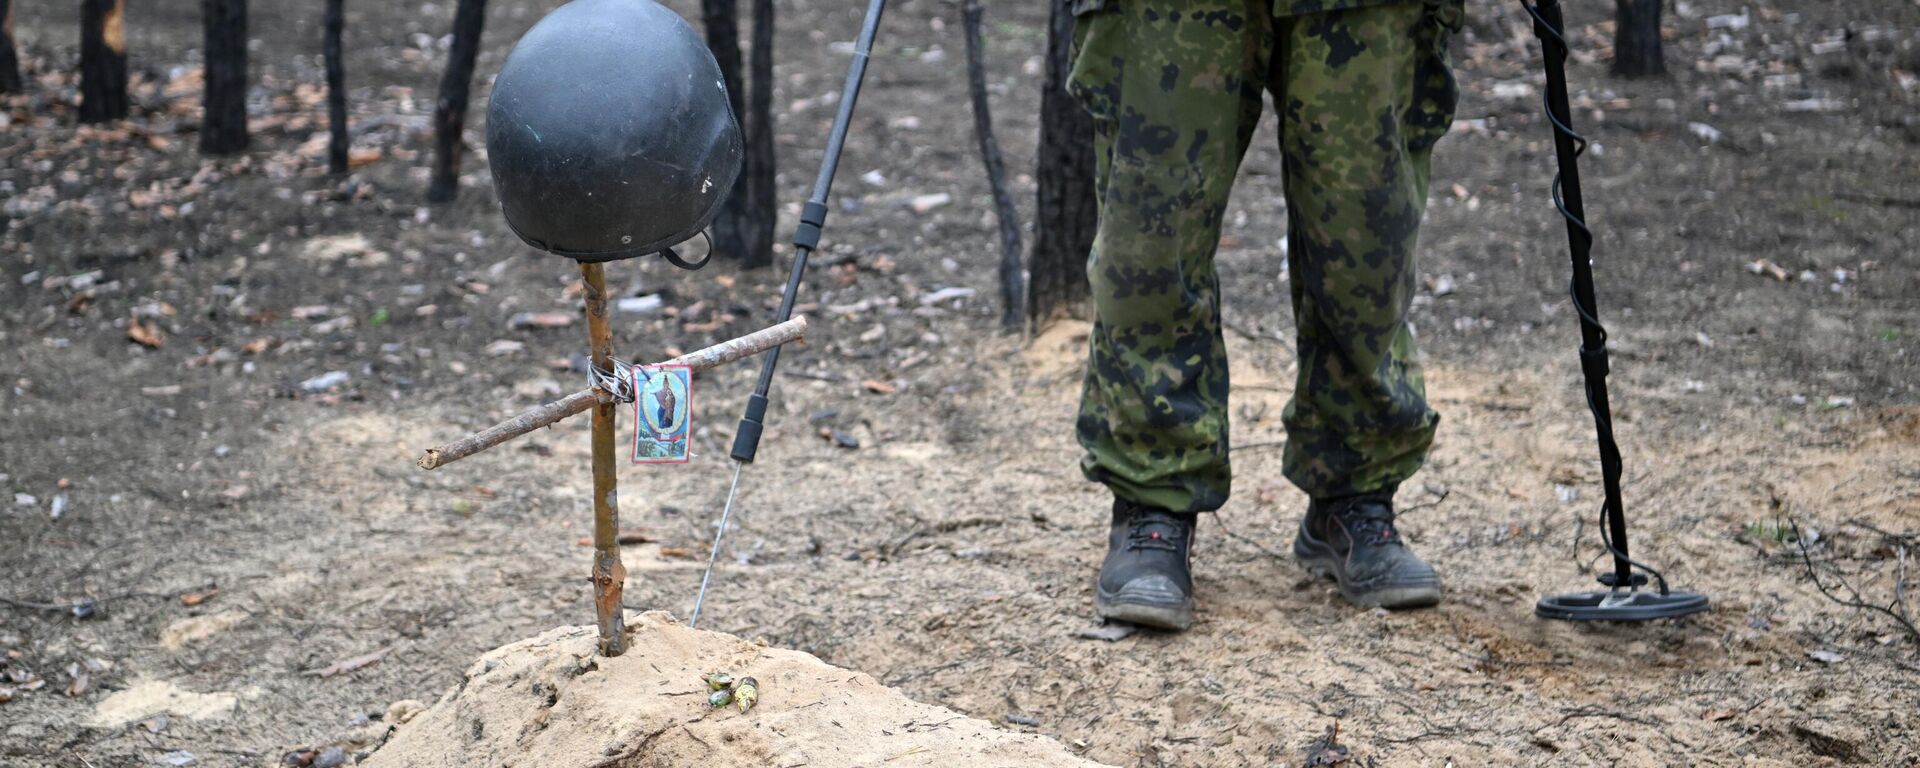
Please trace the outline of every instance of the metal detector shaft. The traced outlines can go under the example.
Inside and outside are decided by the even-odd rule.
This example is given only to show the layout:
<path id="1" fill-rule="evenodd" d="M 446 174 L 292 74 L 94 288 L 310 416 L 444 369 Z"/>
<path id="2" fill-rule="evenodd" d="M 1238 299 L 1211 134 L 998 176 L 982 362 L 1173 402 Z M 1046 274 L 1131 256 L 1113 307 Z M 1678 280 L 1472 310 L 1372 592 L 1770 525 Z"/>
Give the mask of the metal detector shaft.
<path id="1" fill-rule="evenodd" d="M 810 255 L 818 245 L 828 208 L 826 203 L 849 128 L 870 55 L 872 44 L 883 13 L 885 0 L 870 0 L 861 31 L 857 39 L 836 115 L 829 134 L 825 154 L 811 195 L 804 207 L 794 238 L 795 256 L 775 322 L 783 322 L 791 315 Z M 738 463 L 752 463 L 762 434 L 768 398 L 781 351 L 776 348 L 765 353 L 756 389 L 751 395 L 735 436 L 730 455 Z"/>
<path id="2" fill-rule="evenodd" d="M 1580 359 L 1587 402 L 1595 423 L 1604 490 L 1601 537 L 1614 562 L 1614 570 L 1598 577 L 1607 590 L 1545 596 L 1536 603 L 1536 615 L 1546 618 L 1579 621 L 1644 621 L 1677 617 L 1708 610 L 1711 602 L 1703 594 L 1671 589 L 1659 571 L 1628 556 L 1627 528 L 1621 492 L 1622 461 L 1612 426 L 1606 378 L 1609 372 L 1607 333 L 1598 316 L 1591 257 L 1592 234 L 1585 222 L 1577 160 L 1589 143 L 1572 128 L 1565 63 L 1569 53 L 1559 0 L 1521 0 L 1534 22 L 1534 31 L 1542 44 L 1546 80 L 1545 109 L 1554 134 L 1558 172 L 1552 183 L 1552 200 L 1566 224 L 1572 264 L 1571 294 L 1581 331 Z M 1657 583 L 1657 591 L 1641 591 L 1648 575 Z"/>
<path id="3" fill-rule="evenodd" d="M 1607 530 L 1617 584 L 1622 587 L 1632 584 L 1632 564 L 1628 552 L 1627 532 L 1620 483 L 1622 460 L 1613 434 L 1606 378 L 1609 372 L 1606 331 L 1599 320 L 1590 252 L 1594 237 L 1585 222 L 1578 161 L 1588 142 L 1573 130 L 1565 65 L 1568 52 L 1564 37 L 1564 20 L 1558 0 L 1540 0 L 1537 4 L 1536 34 L 1542 42 L 1546 84 L 1546 107 L 1553 129 L 1558 170 L 1554 191 L 1556 204 L 1565 219 L 1572 261 L 1571 289 L 1583 341 L 1579 351 L 1586 393 L 1598 432 Z"/>

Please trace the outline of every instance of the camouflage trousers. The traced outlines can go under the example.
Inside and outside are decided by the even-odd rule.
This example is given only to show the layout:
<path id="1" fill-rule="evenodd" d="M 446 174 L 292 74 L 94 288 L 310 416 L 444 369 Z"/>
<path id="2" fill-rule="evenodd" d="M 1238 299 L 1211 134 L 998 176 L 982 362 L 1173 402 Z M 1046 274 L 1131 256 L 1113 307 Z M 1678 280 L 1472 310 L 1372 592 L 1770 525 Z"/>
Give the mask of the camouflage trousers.
<path id="1" fill-rule="evenodd" d="M 1287 433 L 1283 474 L 1306 493 L 1321 498 L 1389 491 L 1420 469 L 1439 418 L 1427 403 L 1408 312 L 1415 285 L 1414 252 L 1427 194 L 1431 148 L 1451 124 L 1457 95 L 1446 40 L 1461 21 L 1459 0 L 1391 4 L 1329 3 L 1338 9 L 1289 16 L 1289 0 L 1076 0 L 1076 49 L 1069 89 L 1094 117 L 1099 225 L 1087 267 L 1097 312 L 1077 429 L 1085 474 L 1129 500 L 1175 510 L 1208 511 L 1222 506 L 1230 494 L 1228 375 L 1214 258 L 1230 188 L 1262 113 L 1262 92 L 1271 91 L 1280 120 L 1291 297 L 1297 328 L 1298 379 L 1283 418 Z"/>

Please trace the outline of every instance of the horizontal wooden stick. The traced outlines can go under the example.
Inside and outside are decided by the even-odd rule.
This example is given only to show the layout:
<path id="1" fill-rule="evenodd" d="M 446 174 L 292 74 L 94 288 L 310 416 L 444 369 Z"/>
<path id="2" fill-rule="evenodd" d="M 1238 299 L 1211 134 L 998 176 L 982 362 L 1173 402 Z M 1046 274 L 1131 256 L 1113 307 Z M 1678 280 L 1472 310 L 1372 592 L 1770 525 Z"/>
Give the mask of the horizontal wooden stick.
<path id="1" fill-rule="evenodd" d="M 426 450 L 417 460 L 418 467 L 429 470 L 436 469 L 585 411 L 612 398 L 611 394 L 596 386 L 569 395 L 557 401 L 534 407 L 489 428 L 444 445 Z M 656 364 L 661 365 L 686 365 L 695 371 L 705 370 L 736 361 L 805 337 L 807 322 L 804 317 L 795 317 L 787 321 L 762 330 Z"/>

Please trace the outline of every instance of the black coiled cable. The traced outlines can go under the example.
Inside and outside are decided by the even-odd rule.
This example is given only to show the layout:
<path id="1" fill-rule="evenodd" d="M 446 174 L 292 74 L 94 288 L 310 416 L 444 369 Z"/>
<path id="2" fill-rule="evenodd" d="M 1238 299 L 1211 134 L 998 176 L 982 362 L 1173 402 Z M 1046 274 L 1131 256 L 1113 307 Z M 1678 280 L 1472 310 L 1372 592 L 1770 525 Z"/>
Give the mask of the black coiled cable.
<path id="1" fill-rule="evenodd" d="M 1582 300 L 1577 274 L 1569 283 L 1569 294 L 1580 323 L 1593 331 L 1594 344 L 1590 345 L 1583 336 L 1580 351 L 1586 376 L 1583 382 L 1585 398 L 1596 423 L 1603 475 L 1603 486 L 1610 493 L 1617 487 L 1622 473 L 1622 461 L 1607 409 L 1600 404 L 1595 388 L 1595 376 L 1604 377 L 1607 332 L 1594 310 Z M 1549 22 L 1536 2 L 1520 1 L 1532 18 L 1536 35 L 1542 41 L 1542 50 L 1549 72 L 1558 67 L 1563 73 L 1570 49 L 1557 23 Z M 1557 170 L 1552 180 L 1551 193 L 1553 204 L 1568 224 L 1575 254 L 1588 254 L 1594 239 L 1582 216 L 1568 208 L 1562 188 L 1564 172 Z M 1669 595 L 1668 583 L 1658 570 L 1630 558 L 1615 543 L 1609 531 L 1609 504 L 1604 500 L 1600 508 L 1599 537 L 1615 559 L 1652 576 L 1662 596 Z M 1543 111 L 1555 132 L 1572 142 L 1572 157 L 1576 159 L 1588 149 L 1589 141 L 1556 115 L 1551 103 L 1552 91 L 1550 87 L 1543 96 Z M 1607 583 L 1615 588 L 1632 588 L 1632 578 L 1629 584 Z M 1597 369 L 1586 364 L 1598 359 Z"/>

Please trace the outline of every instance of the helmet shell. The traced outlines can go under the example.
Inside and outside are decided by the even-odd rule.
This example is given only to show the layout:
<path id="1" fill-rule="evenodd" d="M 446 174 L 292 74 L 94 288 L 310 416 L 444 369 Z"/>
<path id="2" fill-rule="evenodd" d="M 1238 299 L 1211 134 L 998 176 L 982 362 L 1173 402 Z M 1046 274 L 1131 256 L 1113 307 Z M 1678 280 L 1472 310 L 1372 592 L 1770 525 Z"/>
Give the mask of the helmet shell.
<path id="1" fill-rule="evenodd" d="M 488 107 L 486 144 L 495 191 L 510 227 L 531 246 L 588 263 L 655 254 L 695 235 L 710 223 L 738 176 L 743 156 L 742 136 L 718 64 L 693 28 L 674 12 L 652 0 L 573 0 L 544 17 L 516 43 L 495 81 Z"/>

